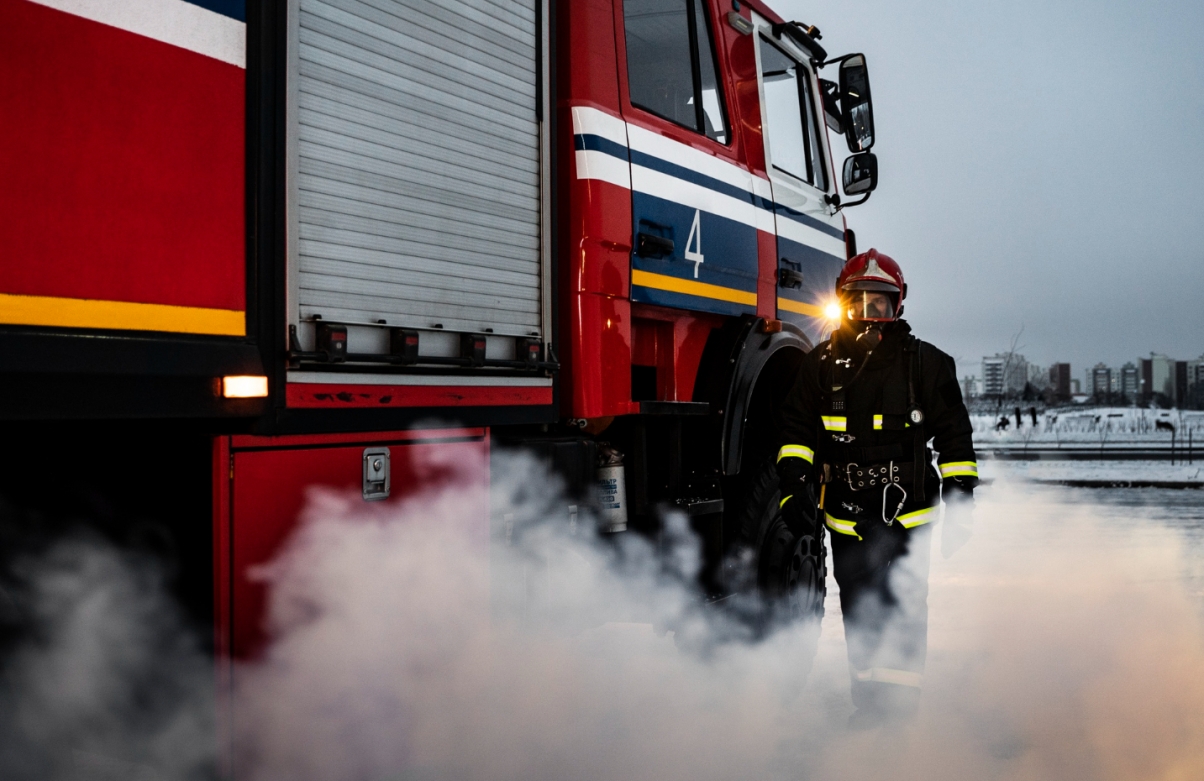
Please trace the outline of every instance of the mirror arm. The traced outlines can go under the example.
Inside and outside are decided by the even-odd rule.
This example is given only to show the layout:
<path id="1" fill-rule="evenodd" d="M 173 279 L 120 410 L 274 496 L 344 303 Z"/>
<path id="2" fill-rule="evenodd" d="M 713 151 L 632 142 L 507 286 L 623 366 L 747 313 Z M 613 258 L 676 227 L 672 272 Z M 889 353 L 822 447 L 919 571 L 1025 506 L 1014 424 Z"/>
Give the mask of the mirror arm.
<path id="1" fill-rule="evenodd" d="M 847 59 L 856 55 L 855 54 L 847 54 L 842 56 L 820 61 L 816 63 L 816 67 L 820 69 L 827 67 L 829 65 L 842 63 Z"/>
<path id="2" fill-rule="evenodd" d="M 870 197 L 872 191 L 865 194 L 860 200 L 841 203 L 837 202 L 837 211 L 844 208 L 860 205 L 866 202 Z"/>

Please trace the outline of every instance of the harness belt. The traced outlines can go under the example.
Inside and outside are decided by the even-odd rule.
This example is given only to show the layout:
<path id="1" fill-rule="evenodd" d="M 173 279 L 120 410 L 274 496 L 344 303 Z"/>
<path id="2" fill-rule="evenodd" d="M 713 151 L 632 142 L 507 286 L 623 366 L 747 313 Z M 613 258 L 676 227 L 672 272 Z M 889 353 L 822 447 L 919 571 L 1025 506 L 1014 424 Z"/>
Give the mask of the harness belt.
<path id="1" fill-rule="evenodd" d="M 847 484 L 850 490 L 858 491 L 881 487 L 891 484 L 908 483 L 914 479 L 914 466 L 910 461 L 904 462 L 889 461 L 861 466 L 857 463 L 837 464 L 824 463 L 822 482 L 839 482 Z"/>

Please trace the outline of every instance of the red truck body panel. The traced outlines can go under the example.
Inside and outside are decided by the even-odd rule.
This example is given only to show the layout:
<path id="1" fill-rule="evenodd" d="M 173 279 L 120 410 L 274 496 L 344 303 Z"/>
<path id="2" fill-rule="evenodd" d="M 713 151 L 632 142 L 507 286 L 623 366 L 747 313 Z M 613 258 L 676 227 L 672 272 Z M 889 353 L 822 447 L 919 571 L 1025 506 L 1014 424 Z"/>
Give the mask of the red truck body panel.
<path id="1" fill-rule="evenodd" d="M 218 468 L 215 486 L 218 499 L 214 514 L 217 583 L 216 598 L 218 635 L 225 651 L 234 658 L 251 658 L 265 643 L 266 584 L 255 576 L 255 569 L 273 560 L 294 532 L 313 490 L 324 489 L 345 493 L 355 503 L 361 502 L 364 448 L 389 447 L 391 460 L 391 493 L 388 499 L 372 504 L 372 512 L 387 515 L 408 498 L 454 483 L 462 487 L 488 485 L 489 432 L 484 428 L 460 428 L 363 434 L 283 437 L 236 436 L 219 438 L 214 448 Z M 484 503 L 473 516 L 480 520 L 482 540 L 487 537 L 489 509 Z"/>
<path id="2" fill-rule="evenodd" d="M 6 118 L 0 125 L 0 214 L 0 324 L 157 331 L 234 336 L 245 335 L 245 69 L 180 46 L 25 0 L 0 0 L 0 115 Z"/>

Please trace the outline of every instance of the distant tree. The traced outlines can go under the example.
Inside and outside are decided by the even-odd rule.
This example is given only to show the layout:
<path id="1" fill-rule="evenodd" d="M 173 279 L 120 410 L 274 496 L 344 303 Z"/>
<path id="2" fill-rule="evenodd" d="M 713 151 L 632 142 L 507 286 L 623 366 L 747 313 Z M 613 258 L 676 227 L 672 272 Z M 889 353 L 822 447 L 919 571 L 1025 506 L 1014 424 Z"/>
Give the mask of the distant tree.
<path id="1" fill-rule="evenodd" d="M 1008 381 L 1016 359 L 1016 352 L 1018 348 L 1019 340 L 1024 330 L 1024 324 L 1022 323 L 1020 329 L 1012 336 L 1009 348 L 1005 355 L 1005 359 L 1002 369 L 1002 380 L 1003 386 L 997 400 L 997 409 L 1001 409 L 1003 400 L 1012 396 L 1009 390 Z"/>

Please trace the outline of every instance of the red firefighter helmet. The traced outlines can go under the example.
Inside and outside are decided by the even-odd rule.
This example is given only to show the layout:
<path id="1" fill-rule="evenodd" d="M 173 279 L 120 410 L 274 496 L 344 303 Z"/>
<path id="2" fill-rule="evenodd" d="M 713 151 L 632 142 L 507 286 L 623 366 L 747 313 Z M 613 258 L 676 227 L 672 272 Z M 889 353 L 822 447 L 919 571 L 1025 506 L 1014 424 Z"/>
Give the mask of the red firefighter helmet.
<path id="1" fill-rule="evenodd" d="M 836 283 L 836 294 L 840 301 L 843 316 L 849 320 L 875 322 L 888 322 L 896 320 L 901 316 L 907 288 L 901 268 L 894 260 L 873 248 L 850 259 L 844 265 Z"/>

